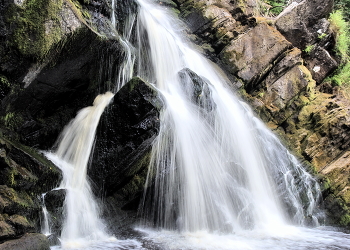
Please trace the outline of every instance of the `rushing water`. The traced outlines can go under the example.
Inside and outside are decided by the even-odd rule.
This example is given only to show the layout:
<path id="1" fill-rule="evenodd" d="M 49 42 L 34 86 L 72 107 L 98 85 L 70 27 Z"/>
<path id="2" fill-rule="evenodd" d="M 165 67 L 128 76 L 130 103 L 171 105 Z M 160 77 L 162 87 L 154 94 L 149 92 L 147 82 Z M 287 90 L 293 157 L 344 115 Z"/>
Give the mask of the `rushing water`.
<path id="1" fill-rule="evenodd" d="M 318 208 L 320 201 L 320 190 L 316 181 L 285 148 L 271 131 L 255 116 L 247 105 L 239 100 L 230 90 L 228 79 L 180 36 L 182 25 L 163 8 L 147 0 L 139 0 L 139 16 L 130 15 L 120 41 L 125 50 L 125 62 L 121 67 L 116 85 L 116 91 L 135 74 L 133 65 L 137 62 L 136 73 L 155 86 L 162 95 L 165 102 L 160 118 L 161 124 L 159 134 L 153 145 L 144 198 L 140 210 L 144 220 L 136 230 L 142 235 L 135 240 L 120 241 L 110 236 L 100 218 L 98 204 L 94 201 L 86 174 L 86 170 L 93 145 L 97 125 L 101 114 L 113 96 L 111 92 L 97 97 L 93 106 L 83 109 L 62 133 L 57 150 L 47 156 L 63 170 L 64 178 L 60 187 L 67 190 L 65 205 L 65 218 L 61 238 L 62 246 L 53 249 L 228 249 L 236 250 L 247 249 L 257 250 L 266 249 L 350 249 L 350 235 L 319 226 L 323 219 L 322 210 Z M 132 30 L 135 30 L 137 44 L 132 44 Z M 313 230 L 304 226 L 314 226 Z M 112 23 L 116 24 L 113 14 Z"/>
<path id="2" fill-rule="evenodd" d="M 94 143 L 96 130 L 101 115 L 106 107 L 114 96 L 111 92 L 107 92 L 96 97 L 92 106 L 80 110 L 75 119 L 68 124 L 62 133 L 57 143 L 57 150 L 52 153 L 47 153 L 46 156 L 51 160 L 62 170 L 63 178 L 59 188 L 67 190 L 64 205 L 65 219 L 62 226 L 62 231 L 60 239 L 63 249 L 97 249 L 102 246 L 106 246 L 106 250 L 110 244 L 110 249 L 124 249 L 123 245 L 137 249 L 138 244 L 131 241 L 119 241 L 113 237 L 109 236 L 105 224 L 100 218 L 98 205 L 92 193 L 87 176 L 87 168 L 92 148 Z"/>

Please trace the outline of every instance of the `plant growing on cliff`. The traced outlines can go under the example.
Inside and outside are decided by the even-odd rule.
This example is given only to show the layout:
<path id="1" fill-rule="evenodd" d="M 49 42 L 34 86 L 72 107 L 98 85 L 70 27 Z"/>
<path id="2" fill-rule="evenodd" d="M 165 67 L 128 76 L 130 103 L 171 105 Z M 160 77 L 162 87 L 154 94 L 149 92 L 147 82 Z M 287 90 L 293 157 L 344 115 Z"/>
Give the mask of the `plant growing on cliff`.
<path id="1" fill-rule="evenodd" d="M 260 11 L 266 15 L 272 15 L 274 16 L 280 14 L 288 3 L 288 0 L 263 0 L 260 4 L 262 10 Z"/>
<path id="2" fill-rule="evenodd" d="M 349 23 L 345 19 L 342 10 L 337 10 L 331 14 L 329 19 L 330 23 L 330 27 L 336 35 L 336 44 L 335 49 L 337 54 L 340 58 L 341 62 L 340 66 L 333 76 L 327 79 L 327 80 L 332 82 L 335 85 L 341 85 L 346 84 L 350 82 L 350 58 L 349 56 L 350 40 Z"/>
<path id="3" fill-rule="evenodd" d="M 348 56 L 349 49 L 350 45 L 349 30 L 349 26 L 348 22 L 346 22 L 344 18 L 343 11 L 339 10 L 337 10 L 331 14 L 329 19 L 331 27 L 331 28 L 336 35 L 336 51 L 339 56 L 340 56 L 342 61 L 345 61 L 349 59 Z"/>

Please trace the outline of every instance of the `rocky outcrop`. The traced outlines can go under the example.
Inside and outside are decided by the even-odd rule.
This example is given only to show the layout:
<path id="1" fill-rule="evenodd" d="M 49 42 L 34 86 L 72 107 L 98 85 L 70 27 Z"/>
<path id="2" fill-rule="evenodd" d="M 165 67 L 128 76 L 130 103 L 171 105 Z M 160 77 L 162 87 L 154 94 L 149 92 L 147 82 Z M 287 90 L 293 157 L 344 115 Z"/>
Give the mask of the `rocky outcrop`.
<path id="1" fill-rule="evenodd" d="M 0 242 L 7 240 L 16 238 L 26 233 L 37 232 L 40 228 L 41 203 L 40 198 L 41 194 L 50 190 L 56 186 L 60 180 L 61 176 L 60 172 L 53 164 L 48 161 L 40 154 L 33 149 L 11 141 L 1 137 L 0 154 Z"/>
<path id="2" fill-rule="evenodd" d="M 134 199 L 137 194 L 142 191 L 148 164 L 150 151 L 153 140 L 157 134 L 159 127 L 159 112 L 163 105 L 162 101 L 157 91 L 139 78 L 134 78 L 125 85 L 116 95 L 103 116 L 97 130 L 97 139 L 93 156 L 92 166 L 89 170 L 89 176 L 98 187 L 104 187 L 103 190 L 108 196 L 113 194 L 117 191 L 118 195 L 127 201 Z"/>

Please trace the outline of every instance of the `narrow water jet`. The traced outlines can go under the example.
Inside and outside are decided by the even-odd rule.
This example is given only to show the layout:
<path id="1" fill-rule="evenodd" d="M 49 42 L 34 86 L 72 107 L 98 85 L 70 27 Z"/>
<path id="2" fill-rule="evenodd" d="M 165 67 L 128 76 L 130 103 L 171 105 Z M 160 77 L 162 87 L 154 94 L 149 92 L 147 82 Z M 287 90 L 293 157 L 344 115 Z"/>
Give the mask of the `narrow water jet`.
<path id="1" fill-rule="evenodd" d="M 42 210 L 41 229 L 41 233 L 47 236 L 51 235 L 51 229 L 50 225 L 51 221 L 50 215 L 47 210 L 45 203 L 45 197 L 46 193 L 44 193 L 41 198 L 42 204 Z"/>
<path id="2" fill-rule="evenodd" d="M 72 245 L 81 240 L 84 241 L 105 240 L 109 238 L 105 228 L 106 228 L 99 215 L 99 207 L 93 195 L 87 176 L 87 168 L 91 152 L 94 144 L 96 129 L 101 115 L 106 107 L 114 96 L 115 95 L 110 92 L 97 96 L 92 106 L 80 110 L 75 119 L 70 122 L 65 128 L 57 142 L 57 149 L 52 152 L 45 155 L 58 166 L 62 170 L 63 178 L 59 188 L 67 190 L 64 205 L 65 218 L 62 227 L 61 239 L 63 248 Z"/>

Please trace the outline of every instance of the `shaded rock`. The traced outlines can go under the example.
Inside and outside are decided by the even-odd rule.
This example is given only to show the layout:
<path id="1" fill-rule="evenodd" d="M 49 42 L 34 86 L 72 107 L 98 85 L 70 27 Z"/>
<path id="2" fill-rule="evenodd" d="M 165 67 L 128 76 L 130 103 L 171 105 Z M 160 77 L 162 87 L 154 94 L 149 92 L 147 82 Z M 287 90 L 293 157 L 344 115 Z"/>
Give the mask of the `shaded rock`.
<path id="1" fill-rule="evenodd" d="M 2 240 L 12 238 L 16 236 L 15 229 L 11 225 L 4 221 L 0 221 L 0 241 L 4 241 Z"/>
<path id="2" fill-rule="evenodd" d="M 138 78 L 133 78 L 116 94 L 112 102 L 102 116 L 97 131 L 95 150 L 93 155 L 92 166 L 88 171 L 88 174 L 97 187 L 103 187 L 103 192 L 110 195 L 126 186 L 135 176 L 144 179 L 144 174 L 140 175 L 148 165 L 148 159 L 153 139 L 157 136 L 159 125 L 159 111 L 163 104 L 156 90 Z M 143 190 L 143 180 L 136 186 L 132 185 L 132 190 L 130 190 L 128 197 L 123 197 L 127 199 L 135 198 L 131 196 Z"/>
<path id="3" fill-rule="evenodd" d="M 315 79 L 317 83 L 321 84 L 320 83 L 337 68 L 339 64 L 337 62 L 330 54 L 327 50 L 321 47 L 317 46 L 316 49 L 315 47 L 305 61 L 305 64 L 311 72 L 313 79 Z"/>
<path id="4" fill-rule="evenodd" d="M 182 84 L 183 84 L 183 88 L 186 94 L 192 102 L 196 104 L 205 110 L 205 112 L 209 112 L 215 109 L 216 104 L 214 102 L 211 97 L 211 92 L 209 87 L 209 83 L 203 79 L 194 72 L 189 69 L 182 69 L 178 74 L 179 77 Z"/>
<path id="5" fill-rule="evenodd" d="M 19 235 L 26 233 L 32 232 L 36 232 L 35 231 L 34 225 L 27 220 L 28 219 L 20 215 L 11 215 L 6 221 L 16 229 L 16 234 Z"/>
<path id="6" fill-rule="evenodd" d="M 15 240 L 11 240 L 4 243 L 0 244 L 0 250 L 7 250 L 11 249 L 12 250 L 50 250 L 50 247 L 49 242 L 46 236 L 41 234 L 26 234 L 20 238 Z"/>
<path id="7" fill-rule="evenodd" d="M 0 203 L 1 201 L 0 207 L 2 207 L 2 213 L 5 213 L 10 215 L 17 214 L 29 215 L 34 212 L 36 208 L 35 204 L 29 195 L 24 192 L 19 193 L 17 192 L 13 189 L 3 185 L 0 185 Z"/>
<path id="8" fill-rule="evenodd" d="M 284 52 L 291 47 L 291 44 L 278 32 L 265 23 L 260 23 L 254 28 L 236 40 L 231 41 L 231 44 L 222 51 L 219 56 L 230 72 L 236 75 L 245 82 L 249 84 L 248 91 L 252 89 L 257 82 L 271 69 L 275 60 Z"/>
<path id="9" fill-rule="evenodd" d="M 319 26 L 318 21 L 325 17 L 332 11 L 333 7 L 333 0 L 324 0 L 320 1 L 312 0 L 305 0 L 297 4 L 293 4 L 278 16 L 275 24 L 277 28 L 286 38 L 289 41 L 295 46 L 302 49 L 306 47 L 308 44 L 312 44 L 317 38 L 318 35 L 317 30 L 319 30 Z"/>
<path id="10" fill-rule="evenodd" d="M 272 108 L 280 110 L 284 108 L 288 103 L 291 100 L 303 90 L 304 90 L 309 83 L 305 76 L 305 67 L 300 65 L 301 66 L 296 66 L 291 69 L 277 80 L 271 84 L 266 84 L 266 92 L 263 97 L 264 103 Z"/>
<path id="11" fill-rule="evenodd" d="M 61 235 L 61 230 L 64 218 L 64 209 L 63 207 L 65 199 L 66 194 L 66 190 L 62 189 L 56 189 L 50 191 L 46 193 L 43 199 L 43 201 L 44 205 L 45 205 L 50 217 L 49 220 L 51 232 L 52 235 L 49 240 L 56 244 L 60 244 L 59 243 L 57 236 Z"/>

